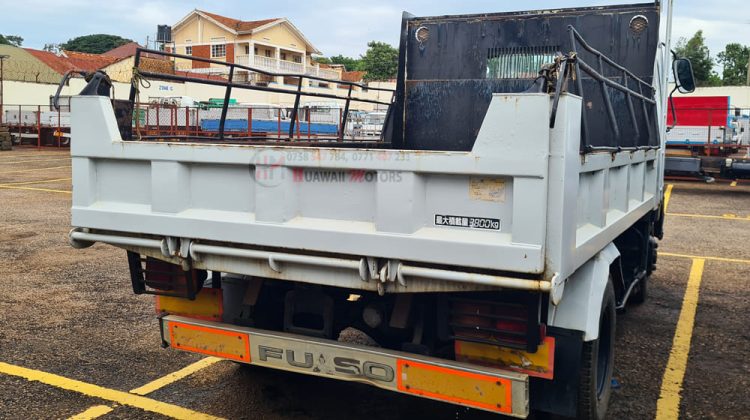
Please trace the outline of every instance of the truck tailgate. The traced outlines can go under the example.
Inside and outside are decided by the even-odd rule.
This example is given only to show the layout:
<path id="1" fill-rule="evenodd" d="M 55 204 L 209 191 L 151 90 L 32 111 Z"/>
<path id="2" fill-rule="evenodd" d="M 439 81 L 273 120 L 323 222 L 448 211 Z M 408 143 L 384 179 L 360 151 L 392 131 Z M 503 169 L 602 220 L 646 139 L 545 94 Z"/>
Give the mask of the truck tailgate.
<path id="1" fill-rule="evenodd" d="M 536 111 L 502 121 L 486 122 L 472 152 L 451 152 L 264 146 L 121 141 L 113 112 L 107 97 L 74 97 L 77 112 L 73 114 L 73 193 L 72 224 L 77 227 L 316 252 L 343 254 L 528 273 L 542 273 L 544 266 L 549 128 L 530 120 L 543 120 L 549 108 L 548 98 L 540 94 Z M 482 141 L 484 130 L 494 129 L 494 140 Z M 523 140 L 523 148 L 514 144 Z"/>

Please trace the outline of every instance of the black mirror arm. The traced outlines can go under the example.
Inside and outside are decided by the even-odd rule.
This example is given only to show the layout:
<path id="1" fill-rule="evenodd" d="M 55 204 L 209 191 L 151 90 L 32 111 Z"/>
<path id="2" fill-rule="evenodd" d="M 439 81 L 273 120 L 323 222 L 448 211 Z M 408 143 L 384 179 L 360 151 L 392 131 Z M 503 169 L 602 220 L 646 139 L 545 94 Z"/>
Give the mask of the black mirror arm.
<path id="1" fill-rule="evenodd" d="M 672 116 L 672 124 L 665 130 L 668 132 L 672 130 L 677 124 L 677 116 L 673 96 L 674 92 L 678 90 L 678 86 L 675 82 L 675 86 L 672 90 L 669 95 L 669 99 L 670 109 Z"/>

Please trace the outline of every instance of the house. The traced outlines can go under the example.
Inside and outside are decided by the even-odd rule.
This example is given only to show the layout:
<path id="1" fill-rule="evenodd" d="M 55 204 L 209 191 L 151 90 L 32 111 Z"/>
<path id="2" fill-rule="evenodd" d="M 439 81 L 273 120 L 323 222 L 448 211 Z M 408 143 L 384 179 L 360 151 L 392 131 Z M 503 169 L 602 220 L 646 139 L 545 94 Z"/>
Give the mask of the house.
<path id="1" fill-rule="evenodd" d="M 61 63 L 56 62 L 53 64 L 39 58 L 36 53 L 42 53 L 54 55 L 45 51 L 40 51 L 22 48 L 10 45 L 0 45 L 0 55 L 6 56 L 4 61 L 3 76 L 4 80 L 9 81 L 30 82 L 34 83 L 53 84 L 59 83 L 62 74 L 67 71 L 67 67 Z"/>
<path id="2" fill-rule="evenodd" d="M 234 63 L 272 72 L 292 74 L 304 74 L 326 78 L 340 80 L 342 69 L 326 68 L 313 61 L 312 55 L 319 55 L 320 51 L 286 18 L 277 18 L 249 21 L 235 19 L 195 9 L 172 26 L 172 39 L 176 53 Z M 180 70 L 209 73 L 223 70 L 221 66 L 193 60 L 177 60 L 176 66 Z M 234 80 L 289 84 L 294 83 L 288 79 L 267 77 L 261 74 L 238 70 Z"/>

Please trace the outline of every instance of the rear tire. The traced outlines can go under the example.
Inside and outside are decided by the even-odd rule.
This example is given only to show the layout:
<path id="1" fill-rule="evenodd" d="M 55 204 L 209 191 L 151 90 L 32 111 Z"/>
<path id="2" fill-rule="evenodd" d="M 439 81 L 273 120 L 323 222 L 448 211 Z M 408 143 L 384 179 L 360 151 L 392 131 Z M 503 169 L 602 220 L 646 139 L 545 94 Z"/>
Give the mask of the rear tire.
<path id="1" fill-rule="evenodd" d="M 583 346 L 581 368 L 579 377 L 578 402 L 577 418 L 587 420 L 601 420 L 605 418 L 606 412 L 611 394 L 611 382 L 613 373 L 616 307 L 614 289 L 611 277 L 605 289 L 600 315 L 599 338 L 593 341 L 585 342 Z"/>

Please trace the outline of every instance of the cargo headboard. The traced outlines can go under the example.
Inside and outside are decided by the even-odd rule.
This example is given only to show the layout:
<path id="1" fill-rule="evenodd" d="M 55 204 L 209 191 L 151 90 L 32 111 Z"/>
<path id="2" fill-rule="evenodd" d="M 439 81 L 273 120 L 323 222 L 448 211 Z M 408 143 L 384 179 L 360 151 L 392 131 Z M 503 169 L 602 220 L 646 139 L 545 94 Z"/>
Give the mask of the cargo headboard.
<path id="1" fill-rule="evenodd" d="M 576 51 L 577 55 L 606 78 L 653 99 L 654 64 L 659 38 L 659 7 L 657 3 L 488 14 L 429 17 L 416 17 L 405 12 L 402 19 L 396 99 L 390 114 L 385 137 L 395 149 L 469 151 L 473 145 L 489 105 L 493 93 L 514 93 L 529 90 L 543 64 L 552 63 L 556 55 Z M 576 75 L 582 82 L 568 83 L 568 90 L 584 97 L 585 143 L 588 147 L 633 147 L 657 145 L 655 105 L 644 106 L 622 90 L 615 89 L 580 70 Z M 586 45 L 620 65 L 619 69 L 580 45 L 572 33 L 578 33 Z M 612 112 L 625 123 L 612 122 Z M 540 124 L 547 124 L 540 115 Z"/>

